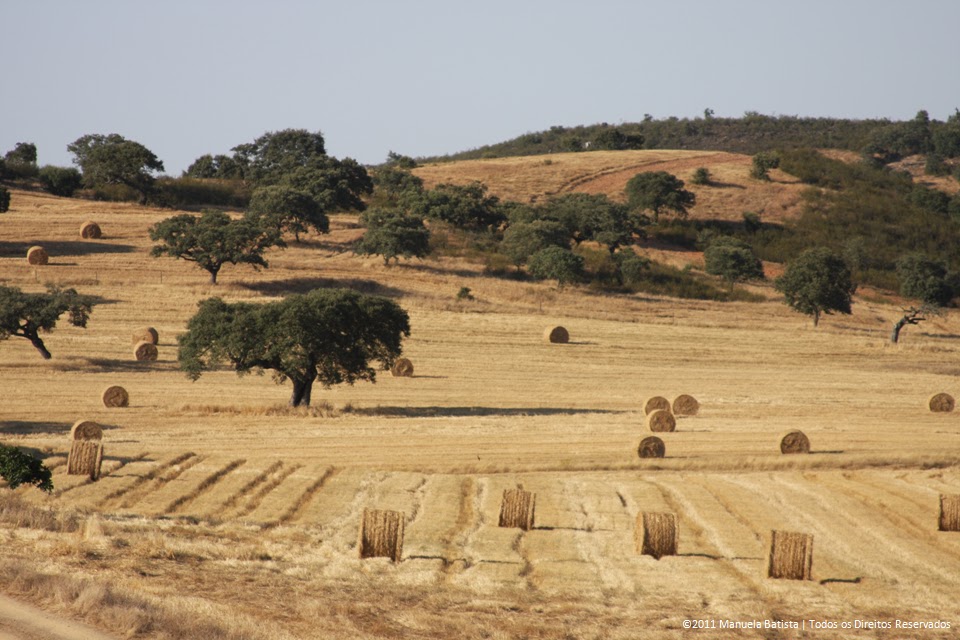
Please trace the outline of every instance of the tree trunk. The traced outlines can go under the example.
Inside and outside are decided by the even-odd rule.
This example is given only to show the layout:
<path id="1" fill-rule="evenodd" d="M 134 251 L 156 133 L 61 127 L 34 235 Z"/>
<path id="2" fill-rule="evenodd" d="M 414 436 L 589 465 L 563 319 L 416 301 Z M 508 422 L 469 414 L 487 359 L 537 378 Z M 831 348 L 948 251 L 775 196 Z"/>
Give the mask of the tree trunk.
<path id="1" fill-rule="evenodd" d="M 892 330 L 890 339 L 892 344 L 898 344 L 899 334 L 901 330 L 906 323 L 906 318 L 904 317 L 895 323 Z"/>
<path id="2" fill-rule="evenodd" d="M 35 334 L 31 336 L 27 336 L 35 348 L 40 352 L 41 356 L 45 359 L 51 359 L 52 355 L 46 348 L 42 340 L 38 335 Z"/>
<path id="3" fill-rule="evenodd" d="M 813 317 L 813 324 L 815 328 L 818 327 L 819 320 L 820 316 L 820 314 L 819 310 L 814 312 Z"/>
<path id="4" fill-rule="evenodd" d="M 219 268 L 215 269 L 211 269 L 210 272 L 210 283 L 214 285 L 218 284 L 217 283 L 217 277 L 219 269 Z"/>
<path id="5" fill-rule="evenodd" d="M 293 389 L 290 400 L 290 405 L 294 407 L 303 406 L 310 406 L 313 380 L 304 381 L 291 379 L 293 385 Z"/>

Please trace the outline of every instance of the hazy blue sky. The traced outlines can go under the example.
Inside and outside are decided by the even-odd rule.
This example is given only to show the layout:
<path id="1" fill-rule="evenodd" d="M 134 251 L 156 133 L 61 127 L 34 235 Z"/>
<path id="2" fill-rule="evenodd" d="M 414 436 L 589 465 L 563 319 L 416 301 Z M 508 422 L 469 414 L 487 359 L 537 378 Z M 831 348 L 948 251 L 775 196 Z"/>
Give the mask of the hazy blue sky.
<path id="1" fill-rule="evenodd" d="M 941 121 L 960 107 L 960 1 L 950 0 L 676 1 L 416 1 L 204 1 L 0 0 L 0 26 L 5 65 L 0 80 L 0 154 L 22 141 L 37 143 L 40 164 L 71 164 L 66 145 L 85 133 L 117 133 L 146 145 L 164 161 L 168 174 L 177 175 L 200 154 L 223 153 L 270 130 L 298 127 L 324 133 L 330 154 L 376 164 L 391 150 L 414 156 L 455 152 L 555 126 L 641 120 L 643 115 L 693 117 L 712 107 L 717 116 L 741 116 L 746 110 L 769 114 L 905 119 L 924 109 Z"/>

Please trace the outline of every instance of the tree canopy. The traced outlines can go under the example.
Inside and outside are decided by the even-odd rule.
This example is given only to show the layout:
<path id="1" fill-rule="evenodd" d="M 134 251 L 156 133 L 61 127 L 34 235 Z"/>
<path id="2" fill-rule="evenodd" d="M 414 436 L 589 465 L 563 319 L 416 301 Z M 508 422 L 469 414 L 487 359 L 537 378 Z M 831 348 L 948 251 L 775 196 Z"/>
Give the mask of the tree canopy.
<path id="1" fill-rule="evenodd" d="M 69 313 L 69 321 L 73 326 L 86 327 L 89 316 L 95 303 L 91 297 L 79 294 L 73 289 L 62 289 L 55 287 L 49 287 L 47 293 L 25 293 L 14 287 L 0 286 L 0 340 L 5 340 L 12 336 L 26 338 L 38 350 L 44 359 L 50 359 L 51 355 L 40 336 L 41 332 L 50 332 L 54 330 L 60 317 L 65 313 Z"/>
<path id="2" fill-rule="evenodd" d="M 584 259 L 568 249 L 554 246 L 550 246 L 539 251 L 530 258 L 527 266 L 530 274 L 539 279 L 556 279 L 560 288 L 569 283 L 581 280 L 584 274 Z"/>
<path id="3" fill-rule="evenodd" d="M 835 312 L 851 314 L 852 296 L 857 287 L 852 281 L 851 270 L 842 258 L 825 248 L 820 247 L 806 250 L 786 266 L 784 274 L 775 280 L 775 289 L 784 294 L 786 303 L 799 312 L 813 317 L 814 326 L 817 326 L 821 315 Z"/>
<path id="4" fill-rule="evenodd" d="M 409 258 L 414 257 L 421 258 L 429 254 L 430 250 L 429 240 L 430 232 L 425 226 L 423 220 L 415 216 L 405 214 L 402 210 L 386 208 L 370 208 L 361 215 L 361 222 L 367 226 L 367 230 L 357 245 L 357 253 L 382 256 L 386 265 L 391 258 L 398 262 L 400 257 Z"/>
<path id="5" fill-rule="evenodd" d="M 720 276 L 729 282 L 731 289 L 736 282 L 740 281 L 764 278 L 764 274 L 762 264 L 749 245 L 744 242 L 731 237 L 724 236 L 714 239 L 704 251 L 705 269 L 707 273 Z"/>
<path id="6" fill-rule="evenodd" d="M 248 208 L 250 214 L 261 217 L 264 224 L 273 226 L 281 232 L 293 232 L 298 242 L 301 234 L 311 229 L 319 233 L 329 233 L 329 220 L 315 199 L 308 193 L 283 185 L 272 185 L 259 188 L 253 192 Z"/>
<path id="7" fill-rule="evenodd" d="M 409 316 L 399 305 L 385 298 L 361 294 L 348 289 L 321 289 L 264 304 L 228 303 L 216 297 L 200 303 L 198 312 L 188 321 L 187 332 L 179 338 L 179 364 L 191 379 L 196 380 L 206 371 L 222 363 L 230 363 L 239 375 L 254 371 L 271 370 L 277 383 L 290 379 L 293 386 L 290 405 L 310 405 L 312 384 L 318 380 L 324 387 L 361 380 L 376 381 L 376 372 L 370 361 L 379 361 L 383 368 L 389 368 L 402 352 L 402 338 L 410 335 Z"/>
<path id="8" fill-rule="evenodd" d="M 145 203 L 155 180 L 153 173 L 163 171 L 163 163 L 148 149 L 140 143 L 128 140 L 117 134 L 87 134 L 67 146 L 67 150 L 75 155 L 74 163 L 82 170 L 84 184 L 90 187 L 108 184 L 123 184 L 141 193 L 141 203 Z"/>
<path id="9" fill-rule="evenodd" d="M 499 199 L 495 196 L 487 195 L 487 188 L 481 183 L 475 182 L 467 185 L 441 184 L 433 189 L 420 192 L 408 192 L 402 203 L 414 214 L 420 217 L 441 220 L 459 228 L 477 231 L 494 231 L 507 219 L 499 205 Z"/>
<path id="10" fill-rule="evenodd" d="M 326 157 L 325 142 L 321 132 L 310 132 L 304 129 L 286 129 L 280 131 L 264 133 L 251 143 L 239 145 L 233 148 L 237 162 L 243 167 L 245 178 L 257 182 L 275 183 L 284 175 L 299 167 L 308 166 L 314 159 Z"/>
<path id="11" fill-rule="evenodd" d="M 162 221 L 148 229 L 151 240 L 161 243 L 152 247 L 151 254 L 155 257 L 165 255 L 193 262 L 210 273 L 210 282 L 216 285 L 218 273 L 224 264 L 250 264 L 255 268 L 269 266 L 262 254 L 271 246 L 283 246 L 277 227 L 262 224 L 258 218 L 248 216 L 234 221 L 225 213 L 217 211 L 205 211 L 199 216 L 188 214 L 177 215 Z"/>
<path id="12" fill-rule="evenodd" d="M 954 296 L 954 290 L 951 284 L 946 266 L 940 261 L 932 260 L 920 254 L 913 253 L 905 256 L 898 260 L 896 266 L 897 275 L 900 282 L 900 293 L 906 297 L 917 299 L 922 303 L 939 307 L 948 305 Z"/>
<path id="13" fill-rule="evenodd" d="M 665 171 L 642 172 L 635 175 L 626 183 L 625 190 L 629 206 L 640 211 L 652 211 L 654 221 L 658 221 L 660 215 L 665 209 L 673 212 L 679 217 L 686 217 L 689 208 L 695 204 L 695 194 L 684 189 L 684 181 Z"/>

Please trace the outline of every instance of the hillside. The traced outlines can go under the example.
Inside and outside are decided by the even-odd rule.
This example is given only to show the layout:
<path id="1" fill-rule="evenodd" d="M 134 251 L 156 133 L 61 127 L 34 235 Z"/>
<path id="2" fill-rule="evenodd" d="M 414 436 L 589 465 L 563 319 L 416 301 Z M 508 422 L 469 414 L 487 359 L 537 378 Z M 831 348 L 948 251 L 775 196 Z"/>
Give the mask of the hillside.
<path id="1" fill-rule="evenodd" d="M 888 345 L 887 334 L 900 309 L 868 297 L 857 298 L 853 316 L 825 317 L 817 329 L 778 300 L 769 284 L 756 285 L 769 299 L 755 304 L 687 301 L 648 295 L 603 295 L 587 289 L 488 277 L 480 264 L 451 256 L 384 267 L 381 259 L 352 255 L 349 244 L 361 234 L 355 215 L 334 216 L 330 234 L 268 252 L 269 269 L 226 266 L 216 287 L 190 263 L 150 257 L 146 229 L 172 211 L 138 206 L 70 200 L 15 189 L 10 212 L 0 216 L 0 283 L 36 292 L 50 281 L 99 297 L 87 330 L 64 325 L 44 338 L 54 358 L 45 362 L 25 339 L 0 341 L 0 441 L 33 450 L 55 469 L 52 497 L 29 488 L 0 492 L 2 590 L 126 637 L 223 638 L 686 638 L 685 619 L 960 620 L 960 542 L 935 528 L 939 493 L 960 493 L 957 414 L 931 414 L 925 405 L 932 392 L 957 392 L 960 322 L 953 313 L 905 330 L 900 346 Z M 412 333 L 403 351 L 415 364 L 415 376 L 315 391 L 312 410 L 287 409 L 288 388 L 269 378 L 216 370 L 191 383 L 176 366 L 176 342 L 199 301 L 211 296 L 255 302 L 321 287 L 342 286 L 391 297 L 411 313 Z M 771 184 L 749 184 L 745 155 L 639 151 L 447 165 L 416 170 L 428 182 L 484 179 L 498 195 L 528 199 L 572 188 L 612 194 L 636 167 L 660 167 L 682 174 L 704 163 L 721 183 L 712 202 L 705 188 L 693 216 L 739 217 L 742 204 L 765 198 L 764 217 L 793 216 L 799 186 L 777 172 Z M 664 435 L 666 458 L 640 460 L 635 449 L 647 431 L 642 405 L 647 397 L 696 395 L 703 410 Z M 392 509 L 407 514 L 402 563 L 357 558 L 358 527 L 363 508 Z M 812 581 L 769 580 L 765 568 L 772 529 L 811 532 L 815 537 Z M 104 425 L 104 475 L 98 482 L 65 474 L 69 427 L 80 418 Z M 642 511 L 670 511 L 679 516 L 679 554 L 658 560 L 634 552 L 634 523 Z M 537 494 L 535 527 L 528 531 L 497 527 L 502 491 L 519 485 Z M 160 331 L 159 360 L 150 364 L 131 359 L 130 335 L 147 324 Z M 811 438 L 812 453 L 784 457 L 777 448 L 781 434 L 798 428 Z M 131 394 L 130 408 L 105 409 L 99 395 L 110 384 L 123 384 Z M 553 323 L 569 328 L 571 344 L 545 344 L 540 336 Z M 37 243 L 53 256 L 47 267 L 28 266 L 22 256 Z M 77 233 L 84 220 L 98 220 L 106 237 L 82 241 Z M 736 637 L 803 637 L 748 628 Z M 879 629 L 877 638 L 929 637 Z M 455 300 L 464 285 L 477 299 Z"/>

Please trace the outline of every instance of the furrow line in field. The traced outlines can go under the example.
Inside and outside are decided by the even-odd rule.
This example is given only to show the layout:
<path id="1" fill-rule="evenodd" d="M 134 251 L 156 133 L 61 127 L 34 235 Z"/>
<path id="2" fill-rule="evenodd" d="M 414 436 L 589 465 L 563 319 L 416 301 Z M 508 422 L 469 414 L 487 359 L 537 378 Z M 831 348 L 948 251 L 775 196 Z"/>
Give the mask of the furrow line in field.
<path id="1" fill-rule="evenodd" d="M 469 566 L 471 562 L 466 556 L 466 551 L 469 539 L 480 525 L 477 517 L 480 513 L 478 504 L 480 488 L 473 476 L 468 476 L 462 479 L 460 487 L 459 506 L 457 520 L 446 536 L 447 542 L 444 554 L 446 559 L 443 566 L 443 570 L 448 580 Z"/>
<path id="2" fill-rule="evenodd" d="M 115 473 L 130 463 L 137 462 L 145 459 L 148 454 L 147 452 L 143 452 L 134 457 L 126 460 L 122 459 L 113 461 L 105 461 L 104 464 L 108 467 L 106 472 L 101 471 L 100 479 Z M 59 496 L 79 488 L 96 482 L 87 477 L 83 481 L 71 486 L 55 491 L 54 495 Z"/>
<path id="3" fill-rule="evenodd" d="M 195 456 L 194 452 L 187 452 L 177 456 L 170 460 L 155 467 L 145 474 L 127 486 L 118 489 L 108 494 L 100 499 L 97 504 L 97 508 L 104 508 L 112 502 L 126 496 L 132 492 L 136 491 L 162 474 Z"/>
<path id="4" fill-rule="evenodd" d="M 267 468 L 257 475 L 228 498 L 212 515 L 215 517 L 222 517 L 223 514 L 234 508 L 241 499 L 248 494 L 254 491 L 259 486 L 264 483 L 278 470 L 283 466 L 282 461 L 276 461 Z"/>
<path id="5" fill-rule="evenodd" d="M 171 502 L 163 511 L 164 514 L 172 514 L 184 506 L 192 502 L 204 493 L 208 491 L 227 476 L 231 472 L 243 465 L 247 461 L 244 459 L 238 459 L 232 461 L 223 467 L 217 470 L 202 481 L 195 489 Z"/>
<path id="6" fill-rule="evenodd" d="M 191 468 L 204 460 L 206 456 L 191 455 L 179 463 L 169 467 L 162 473 L 157 474 L 147 482 L 139 485 L 135 490 L 126 492 L 119 506 L 121 508 L 127 509 L 132 507 L 146 496 L 178 478 L 185 472 Z"/>
<path id="7" fill-rule="evenodd" d="M 290 476 L 301 468 L 303 464 L 294 464 L 275 473 L 273 477 L 261 484 L 258 489 L 251 494 L 243 506 L 239 508 L 233 517 L 237 518 L 241 518 L 255 511 L 267 495 L 273 491 L 278 487 Z"/>
<path id="8" fill-rule="evenodd" d="M 336 475 L 341 471 L 337 468 L 331 467 L 326 469 L 322 476 L 305 489 L 294 504 L 276 520 L 266 524 L 264 528 L 270 528 L 291 523 L 299 519 L 320 490 Z"/>

